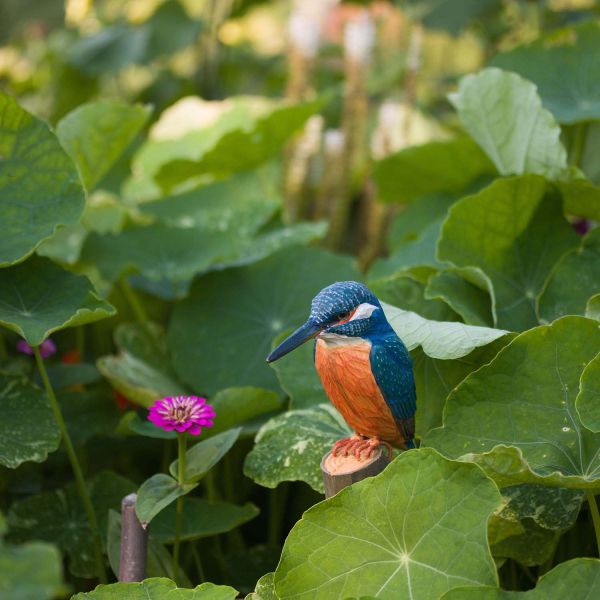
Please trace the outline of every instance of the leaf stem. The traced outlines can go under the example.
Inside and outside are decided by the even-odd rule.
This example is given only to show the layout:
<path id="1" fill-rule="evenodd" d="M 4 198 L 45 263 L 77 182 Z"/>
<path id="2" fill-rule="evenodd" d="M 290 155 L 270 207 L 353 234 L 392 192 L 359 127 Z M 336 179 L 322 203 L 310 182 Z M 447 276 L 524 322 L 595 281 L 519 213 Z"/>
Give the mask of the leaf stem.
<path id="1" fill-rule="evenodd" d="M 137 321 L 143 325 L 148 324 L 148 317 L 142 304 L 137 295 L 131 287 L 125 277 L 122 277 L 119 281 L 119 286 L 129 305 Z"/>
<path id="2" fill-rule="evenodd" d="M 595 497 L 592 491 L 586 489 L 586 498 L 588 502 L 590 509 L 592 517 L 595 532 L 596 540 L 599 554 L 600 556 L 600 515 Z"/>
<path id="3" fill-rule="evenodd" d="M 191 550 L 195 563 L 198 577 L 200 582 L 205 581 L 206 578 L 202 562 L 198 551 L 195 542 L 192 542 L 191 546 Z"/>
<path id="4" fill-rule="evenodd" d="M 285 507 L 287 499 L 288 486 L 284 483 L 272 490 L 269 496 L 269 515 L 268 538 L 267 545 L 271 547 L 278 547 L 280 542 L 285 512 Z"/>
<path id="5" fill-rule="evenodd" d="M 107 577 L 104 563 L 101 539 L 97 519 L 85 481 L 82 470 L 71 440 L 57 399 L 49 380 L 47 372 L 38 346 L 34 346 L 33 349 L 37 365 L 54 417 L 61 433 L 62 439 L 74 473 L 78 491 L 86 513 L 92 533 L 94 544 L 94 552 L 98 573 L 98 577 L 101 583 L 107 583 Z"/>
<path id="6" fill-rule="evenodd" d="M 574 166 L 579 167 L 581 163 L 585 149 L 588 126 L 588 122 L 584 122 L 576 124 L 572 145 L 571 143 L 570 164 Z"/>
<path id="7" fill-rule="evenodd" d="M 175 540 L 173 550 L 173 573 L 176 578 L 179 571 L 179 556 L 183 506 L 184 496 L 177 497 L 176 511 L 175 532 Z M 177 432 L 178 452 L 178 482 L 181 487 L 185 482 L 185 466 L 186 438 L 184 432 Z"/>

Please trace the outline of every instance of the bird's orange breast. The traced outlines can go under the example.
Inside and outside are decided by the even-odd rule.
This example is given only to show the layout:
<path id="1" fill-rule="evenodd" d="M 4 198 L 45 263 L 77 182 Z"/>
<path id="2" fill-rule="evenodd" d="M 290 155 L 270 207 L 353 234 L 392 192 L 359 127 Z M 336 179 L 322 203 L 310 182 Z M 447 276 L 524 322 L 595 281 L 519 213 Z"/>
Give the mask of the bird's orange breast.
<path id="1" fill-rule="evenodd" d="M 360 434 L 381 439 L 395 446 L 403 446 L 403 438 L 375 380 L 370 365 L 370 343 L 361 339 L 344 341 L 343 343 L 330 343 L 326 339 L 318 338 L 316 343 L 315 358 L 316 368 L 325 390 L 329 398 L 351 428 Z"/>

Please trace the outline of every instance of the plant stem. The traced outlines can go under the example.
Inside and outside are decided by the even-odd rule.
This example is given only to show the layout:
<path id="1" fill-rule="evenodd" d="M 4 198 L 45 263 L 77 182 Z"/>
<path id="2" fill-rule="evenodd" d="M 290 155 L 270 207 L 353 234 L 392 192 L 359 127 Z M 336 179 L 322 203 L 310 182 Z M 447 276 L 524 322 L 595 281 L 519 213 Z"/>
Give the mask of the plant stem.
<path id="1" fill-rule="evenodd" d="M 579 168 L 585 149 L 588 126 L 588 123 L 584 122 L 576 125 L 575 128 L 574 136 L 571 148 L 570 164 Z"/>
<path id="2" fill-rule="evenodd" d="M 206 578 L 203 566 L 201 560 L 200 556 L 196 547 L 196 543 L 192 541 L 191 547 L 191 551 L 194 558 L 195 563 L 198 576 L 200 582 L 204 581 Z"/>
<path id="3" fill-rule="evenodd" d="M 120 279 L 119 284 L 121 290 L 134 314 L 137 321 L 143 325 L 148 324 L 148 317 L 143 306 L 138 297 L 125 278 L 124 277 Z"/>
<path id="4" fill-rule="evenodd" d="M 285 512 L 285 506 L 287 498 L 288 486 L 284 483 L 272 490 L 269 496 L 269 524 L 267 545 L 271 547 L 277 547 L 280 542 Z"/>
<path id="5" fill-rule="evenodd" d="M 33 349 L 38 369 L 57 424 L 61 433 L 63 443 L 67 452 L 74 474 L 79 494 L 88 518 L 94 542 L 94 550 L 98 573 L 98 577 L 101 583 L 106 583 L 107 579 L 103 557 L 102 545 L 96 516 L 78 458 L 76 454 L 71 440 L 59 405 L 52 387 L 50 383 L 44 363 L 38 346 L 34 346 Z"/>
<path id="6" fill-rule="evenodd" d="M 175 535 L 175 539 L 173 551 L 173 571 L 175 578 L 179 572 L 179 557 L 183 504 L 184 497 L 180 495 L 177 499 L 176 510 Z M 179 431 L 177 435 L 178 447 L 178 482 L 181 487 L 185 481 L 185 463 L 186 441 L 185 433 Z"/>
<path id="7" fill-rule="evenodd" d="M 600 515 L 595 497 L 592 491 L 586 490 L 586 498 L 588 502 L 590 509 L 594 526 L 595 533 L 596 539 L 599 555 L 600 555 Z"/>

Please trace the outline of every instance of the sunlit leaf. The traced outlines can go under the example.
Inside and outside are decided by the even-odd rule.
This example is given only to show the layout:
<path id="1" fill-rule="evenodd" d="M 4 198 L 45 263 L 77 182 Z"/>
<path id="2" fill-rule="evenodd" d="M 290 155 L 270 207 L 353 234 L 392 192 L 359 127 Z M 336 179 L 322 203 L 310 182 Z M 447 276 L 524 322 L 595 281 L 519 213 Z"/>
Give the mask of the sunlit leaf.
<path id="1" fill-rule="evenodd" d="M 268 573 L 259 579 L 256 584 L 255 590 L 246 596 L 245 600 L 278 600 L 278 599 L 275 593 L 274 584 L 274 573 Z"/>
<path id="2" fill-rule="evenodd" d="M 323 481 L 320 466 L 321 459 L 331 448 L 334 442 L 351 434 L 349 428 L 331 404 L 323 404 L 306 409 L 289 411 L 268 421 L 260 430 L 256 437 L 254 449 L 247 455 L 243 472 L 259 484 L 268 487 L 273 488 L 283 481 L 304 481 L 317 491 L 323 493 Z"/>
<path id="3" fill-rule="evenodd" d="M 476 74 L 467 75 L 460 80 L 458 92 L 449 95 L 449 99 L 456 109 L 466 129 L 488 155 L 501 175 L 508 175 L 532 173 L 546 176 L 551 179 L 560 179 L 565 175 L 567 168 L 567 153 L 560 140 L 560 128 L 551 113 L 543 107 L 534 84 L 513 73 L 496 68 L 486 68 Z"/>
<path id="4" fill-rule="evenodd" d="M 596 433 L 600 432 L 600 353 L 588 363 L 581 374 L 579 394 L 576 399 L 576 407 L 580 418 L 585 427 Z"/>
<path id="5" fill-rule="evenodd" d="M 3 233 L 0 239 L 0 267 L 22 260 L 30 254 L 41 241 L 51 236 L 59 225 L 73 224 L 81 217 L 85 203 L 85 196 L 75 166 L 46 124 L 21 108 L 13 98 L 0 92 L 0 219 Z"/>
<path id="6" fill-rule="evenodd" d="M 423 442 L 450 456 L 478 462 L 501 485 L 520 483 L 539 483 L 579 489 L 600 489 L 600 436 L 584 428 L 575 409 L 575 402 L 583 369 L 595 357 L 600 346 L 600 330 L 596 322 L 582 317 L 563 317 L 551 325 L 538 327 L 521 334 L 499 352 L 493 360 L 468 376 L 450 395 L 445 406 L 443 427 L 430 431 Z"/>
<path id="7" fill-rule="evenodd" d="M 331 498 L 309 509 L 291 531 L 285 543 L 281 560 L 275 574 L 275 591 L 282 600 L 305 596 L 317 599 L 371 596 L 397 598 L 437 599 L 444 592 L 457 586 L 495 584 L 497 576 L 486 538 L 488 518 L 501 502 L 497 488 L 477 466 L 448 461 L 431 449 L 404 452 L 379 475 L 350 486 Z"/>

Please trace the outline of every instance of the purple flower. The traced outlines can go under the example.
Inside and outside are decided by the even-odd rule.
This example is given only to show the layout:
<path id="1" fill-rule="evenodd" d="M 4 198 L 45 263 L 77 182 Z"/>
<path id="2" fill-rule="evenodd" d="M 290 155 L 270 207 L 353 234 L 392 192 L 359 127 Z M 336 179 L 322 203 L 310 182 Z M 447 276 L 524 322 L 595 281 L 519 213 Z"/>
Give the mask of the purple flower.
<path id="1" fill-rule="evenodd" d="M 55 344 L 50 338 L 46 338 L 39 347 L 41 357 L 45 359 L 55 354 L 57 349 Z M 30 355 L 34 354 L 33 348 L 24 340 L 19 340 L 16 345 L 17 351 Z"/>
<path id="2" fill-rule="evenodd" d="M 168 431 L 187 432 L 192 435 L 199 435 L 204 427 L 212 427 L 216 413 L 213 407 L 207 403 L 205 398 L 194 396 L 175 396 L 158 399 L 149 409 L 148 419 L 156 426 Z"/>

